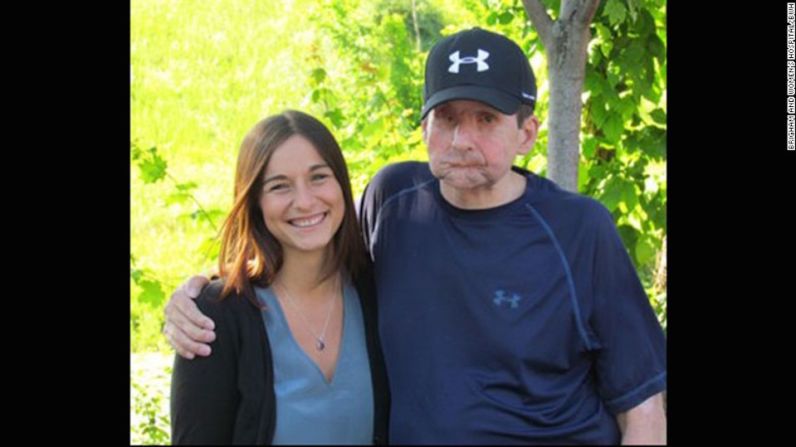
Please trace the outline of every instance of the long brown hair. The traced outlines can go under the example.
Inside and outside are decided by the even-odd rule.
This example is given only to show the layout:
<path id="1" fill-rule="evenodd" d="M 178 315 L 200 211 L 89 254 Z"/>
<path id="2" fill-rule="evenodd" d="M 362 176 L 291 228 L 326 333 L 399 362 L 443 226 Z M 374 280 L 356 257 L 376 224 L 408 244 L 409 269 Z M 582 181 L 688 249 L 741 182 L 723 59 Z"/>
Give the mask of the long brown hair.
<path id="1" fill-rule="evenodd" d="M 321 279 L 327 278 L 341 270 L 346 270 L 352 277 L 356 277 L 366 263 L 366 253 L 357 222 L 348 172 L 340 147 L 331 132 L 317 119 L 307 114 L 291 109 L 279 114 L 268 117 L 257 123 L 244 138 L 239 151 L 235 179 L 234 202 L 221 230 L 221 247 L 219 257 L 219 272 L 225 283 L 220 297 L 225 298 L 233 291 L 245 296 L 254 304 L 259 307 L 254 290 L 255 285 L 265 287 L 270 285 L 283 264 L 283 253 L 281 245 L 266 227 L 259 204 L 264 172 L 274 151 L 293 135 L 300 135 L 308 140 L 331 169 L 343 193 L 345 212 L 342 222 L 332 241 L 332 257 L 326 260 Z"/>

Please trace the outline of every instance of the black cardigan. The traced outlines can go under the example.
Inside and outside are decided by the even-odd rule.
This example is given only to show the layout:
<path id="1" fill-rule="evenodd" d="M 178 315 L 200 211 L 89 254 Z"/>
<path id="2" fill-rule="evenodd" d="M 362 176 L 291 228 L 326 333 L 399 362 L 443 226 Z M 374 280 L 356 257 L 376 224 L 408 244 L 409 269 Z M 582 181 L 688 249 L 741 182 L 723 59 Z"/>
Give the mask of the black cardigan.
<path id="1" fill-rule="evenodd" d="M 211 343 L 212 353 L 209 357 L 196 357 L 191 361 L 175 355 L 171 389 L 172 444 L 271 444 L 275 428 L 275 399 L 271 350 L 261 313 L 247 298 L 234 293 L 223 300 L 218 300 L 223 284 L 217 280 L 206 287 L 197 299 L 198 308 L 216 323 L 216 339 Z M 363 279 L 355 282 L 362 307 L 374 398 L 374 444 L 386 444 L 389 401 L 388 384 L 376 324 L 375 290 L 371 275 L 364 275 Z"/>

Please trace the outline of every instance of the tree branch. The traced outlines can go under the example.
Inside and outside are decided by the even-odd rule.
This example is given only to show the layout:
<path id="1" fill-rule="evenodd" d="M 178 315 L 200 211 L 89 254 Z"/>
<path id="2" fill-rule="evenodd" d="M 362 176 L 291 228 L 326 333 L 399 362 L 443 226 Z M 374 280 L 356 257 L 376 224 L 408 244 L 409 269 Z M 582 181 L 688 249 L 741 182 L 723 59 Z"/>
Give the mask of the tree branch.
<path id="1" fill-rule="evenodd" d="M 546 11 L 540 0 L 522 0 L 527 14 L 546 48 L 552 48 L 554 44 L 553 34 L 552 31 L 553 21 Z"/>
<path id="2" fill-rule="evenodd" d="M 561 0 L 561 16 L 558 18 L 561 23 L 570 23 L 575 22 L 577 27 L 587 26 L 590 24 L 595 12 L 600 4 L 600 0 Z"/>
<path id="3" fill-rule="evenodd" d="M 600 3 L 600 0 L 583 0 L 583 7 L 578 8 L 577 20 L 582 24 L 588 27 L 592 20 Z"/>
<path id="4" fill-rule="evenodd" d="M 600 3 L 600 0 L 562 0 L 560 21 L 570 22 L 574 19 L 577 23 L 577 26 L 588 26 L 590 23 Z"/>
<path id="5" fill-rule="evenodd" d="M 564 22 L 569 22 L 577 11 L 581 9 L 582 3 L 586 0 L 561 0 L 560 9 L 559 21 Z"/>
<path id="6" fill-rule="evenodd" d="M 412 0 L 411 4 L 412 12 L 412 17 L 413 21 L 416 40 L 416 49 L 418 52 L 421 51 L 421 39 L 418 22 L 416 9 L 416 5 L 415 0 Z"/>

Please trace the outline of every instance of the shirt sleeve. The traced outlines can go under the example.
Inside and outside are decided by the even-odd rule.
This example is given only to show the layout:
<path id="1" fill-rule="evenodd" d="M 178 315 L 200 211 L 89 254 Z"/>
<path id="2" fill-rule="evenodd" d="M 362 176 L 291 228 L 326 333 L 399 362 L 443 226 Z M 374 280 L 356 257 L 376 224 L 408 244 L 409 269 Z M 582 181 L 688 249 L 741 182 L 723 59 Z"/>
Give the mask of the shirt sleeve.
<path id="1" fill-rule="evenodd" d="M 599 392 L 609 411 L 615 414 L 624 412 L 638 405 L 648 398 L 666 389 L 666 347 L 665 336 L 636 272 L 608 211 L 601 204 L 595 217 L 597 225 L 593 264 L 594 303 L 590 322 L 598 341 L 596 356 L 596 375 Z"/>
<path id="2" fill-rule="evenodd" d="M 216 323 L 216 339 L 211 343 L 212 353 L 209 357 L 196 356 L 192 361 L 175 354 L 171 388 L 171 415 L 172 441 L 173 445 L 186 444 L 231 444 L 233 440 L 233 433 L 238 404 L 237 393 L 237 362 L 234 353 L 234 332 L 230 326 L 230 319 L 217 298 L 221 288 L 220 281 L 213 281 L 196 300 L 198 308 Z"/>

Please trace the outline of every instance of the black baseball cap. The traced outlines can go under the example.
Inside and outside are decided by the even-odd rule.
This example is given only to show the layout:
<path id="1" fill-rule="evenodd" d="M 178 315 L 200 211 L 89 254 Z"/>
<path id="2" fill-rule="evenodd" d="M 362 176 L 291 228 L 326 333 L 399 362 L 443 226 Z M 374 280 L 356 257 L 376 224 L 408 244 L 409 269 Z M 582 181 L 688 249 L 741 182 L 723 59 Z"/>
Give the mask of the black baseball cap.
<path id="1" fill-rule="evenodd" d="M 515 114 L 521 104 L 527 104 L 533 107 L 536 100 L 536 87 L 535 78 L 527 58 L 519 46 L 505 36 L 478 28 L 472 28 L 449 36 L 439 41 L 431 50 L 426 61 L 425 73 L 424 100 L 421 118 L 425 118 L 429 111 L 438 105 L 452 100 L 463 99 L 474 100 L 485 103 L 505 114 Z"/>

